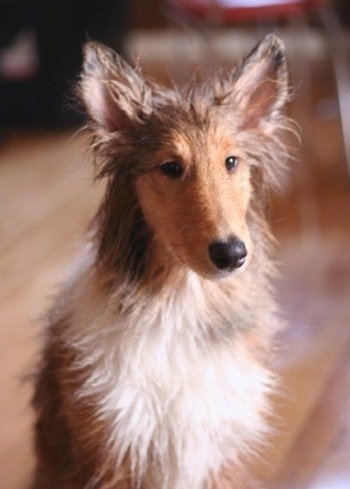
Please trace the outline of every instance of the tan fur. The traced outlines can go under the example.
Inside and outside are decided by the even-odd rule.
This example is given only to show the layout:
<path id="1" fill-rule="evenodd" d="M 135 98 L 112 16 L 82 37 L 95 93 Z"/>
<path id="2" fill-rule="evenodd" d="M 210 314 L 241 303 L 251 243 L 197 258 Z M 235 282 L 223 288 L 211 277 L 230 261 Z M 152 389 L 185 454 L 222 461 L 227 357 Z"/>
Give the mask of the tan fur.
<path id="1" fill-rule="evenodd" d="M 106 196 L 90 227 L 87 245 L 49 316 L 46 341 L 38 371 L 33 403 L 36 413 L 36 449 L 38 464 L 32 489 L 238 489 L 258 487 L 247 464 L 268 436 L 269 396 L 276 380 L 265 364 L 273 348 L 273 336 L 282 327 L 270 282 L 275 270 L 270 257 L 272 241 L 266 216 L 269 187 L 277 183 L 286 152 L 278 132 L 290 126 L 280 111 L 289 97 L 283 44 L 274 36 L 268 36 L 231 73 L 221 74 L 209 82 L 197 80 L 181 90 L 162 88 L 148 81 L 113 52 L 95 42 L 87 45 L 80 88 L 83 101 L 91 119 L 88 129 L 93 135 L 92 147 L 99 178 L 108 178 Z M 244 243 L 247 253 L 245 262 L 222 269 L 209 252 L 213 243 L 235 239 Z M 182 174 L 174 177 L 164 171 L 164 162 L 175 162 Z M 234 155 L 239 165 L 230 171 L 225 160 Z"/>
<path id="2" fill-rule="evenodd" d="M 234 154 L 241 157 L 240 152 L 229 140 L 229 135 L 217 134 L 214 128 L 209 130 L 201 139 L 194 141 L 173 141 L 172 145 L 176 152 L 176 159 L 184 162 L 189 175 L 188 179 L 177 182 L 168 181 L 159 173 L 154 172 L 140 177 L 136 183 L 137 195 L 146 219 L 152 227 L 161 233 L 160 239 L 165 243 L 169 243 L 169 252 L 175 252 L 180 261 L 190 264 L 191 268 L 203 275 L 211 275 L 211 270 L 208 265 L 207 252 L 208 245 L 214 240 L 220 238 L 225 239 L 230 233 L 239 237 L 250 247 L 250 239 L 245 220 L 250 194 L 249 170 L 244 163 L 238 168 L 234 178 L 228 174 L 222 163 L 227 155 Z M 163 154 L 155 157 L 160 161 L 167 161 L 175 156 Z M 203 256 L 197 251 L 202 250 Z M 181 194 L 181 201 L 177 198 Z"/>

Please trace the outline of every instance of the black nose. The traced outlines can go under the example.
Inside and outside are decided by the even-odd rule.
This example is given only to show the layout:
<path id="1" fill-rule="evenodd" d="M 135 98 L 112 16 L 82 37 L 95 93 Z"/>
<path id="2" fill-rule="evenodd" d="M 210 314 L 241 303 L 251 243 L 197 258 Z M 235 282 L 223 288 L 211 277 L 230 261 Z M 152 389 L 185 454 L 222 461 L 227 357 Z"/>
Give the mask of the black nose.
<path id="1" fill-rule="evenodd" d="M 231 238 L 226 241 L 218 241 L 214 242 L 209 245 L 209 254 L 211 261 L 215 264 L 218 269 L 223 270 L 232 270 L 241 267 L 244 263 L 247 255 L 247 251 L 244 243 L 235 238 Z"/>

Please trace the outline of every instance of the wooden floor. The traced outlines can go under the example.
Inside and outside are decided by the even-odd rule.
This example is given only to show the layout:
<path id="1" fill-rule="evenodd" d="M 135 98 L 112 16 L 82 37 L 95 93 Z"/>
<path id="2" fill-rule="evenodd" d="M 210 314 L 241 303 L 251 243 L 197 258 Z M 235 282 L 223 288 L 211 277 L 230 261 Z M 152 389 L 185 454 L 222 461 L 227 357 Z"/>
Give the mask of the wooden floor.
<path id="1" fill-rule="evenodd" d="M 339 120 L 328 118 L 325 109 L 319 117 L 316 110 L 307 129 L 302 160 L 293 163 L 291 182 L 275 200 L 274 226 L 280 241 L 277 257 L 281 263 L 281 275 L 278 285 L 279 294 L 290 325 L 280 338 L 280 348 L 275 367 L 281 374 L 281 394 L 275 401 L 279 431 L 265 457 L 266 462 L 257 468 L 270 489 L 350 489 L 350 184 L 344 168 Z M 0 428 L 0 489 L 25 489 L 33 464 L 31 445 L 31 416 L 28 404 L 31 386 L 21 378 L 30 372 L 34 361 L 41 318 L 64 275 L 65 268 L 78 250 L 77 239 L 97 204 L 103 189 L 91 186 L 92 172 L 78 144 L 70 140 L 69 135 L 25 134 L 13 134 L 0 148 Z M 322 95 L 333 96 L 327 84 Z"/>

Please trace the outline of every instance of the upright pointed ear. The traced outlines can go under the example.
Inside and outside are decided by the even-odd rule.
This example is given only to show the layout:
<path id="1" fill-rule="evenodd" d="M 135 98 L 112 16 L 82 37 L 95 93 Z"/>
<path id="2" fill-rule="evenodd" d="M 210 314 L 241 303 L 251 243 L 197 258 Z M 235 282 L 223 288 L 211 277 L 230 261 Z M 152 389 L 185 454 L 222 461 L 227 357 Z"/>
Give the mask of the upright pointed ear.
<path id="1" fill-rule="evenodd" d="M 142 123 L 145 117 L 152 111 L 152 92 L 138 72 L 132 68 L 115 52 L 100 43 L 90 42 L 84 46 L 84 59 L 80 87 L 83 101 L 89 115 L 103 133 L 126 130 L 138 123 Z"/>
<path id="2" fill-rule="evenodd" d="M 265 37 L 250 53 L 234 73 L 231 83 L 232 89 L 224 100 L 225 103 L 232 103 L 242 112 L 242 128 L 257 128 L 263 120 L 272 117 L 277 114 L 289 99 L 288 80 L 288 75 L 284 44 L 278 36 L 271 34 Z"/>

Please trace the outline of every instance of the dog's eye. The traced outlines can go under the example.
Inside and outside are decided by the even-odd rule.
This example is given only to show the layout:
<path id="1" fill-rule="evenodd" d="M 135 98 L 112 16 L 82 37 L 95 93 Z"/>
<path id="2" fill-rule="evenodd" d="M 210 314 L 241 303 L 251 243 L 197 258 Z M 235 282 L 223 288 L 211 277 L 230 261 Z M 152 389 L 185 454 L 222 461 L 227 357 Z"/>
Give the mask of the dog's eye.
<path id="1" fill-rule="evenodd" d="M 229 172 L 234 170 L 238 166 L 239 162 L 239 158 L 235 156 L 228 156 L 225 161 L 225 165 L 227 169 Z"/>
<path id="2" fill-rule="evenodd" d="M 171 178 L 178 179 L 176 178 L 181 178 L 184 172 L 183 168 L 179 162 L 175 161 L 166 161 L 160 165 L 160 170 L 166 175 Z"/>

